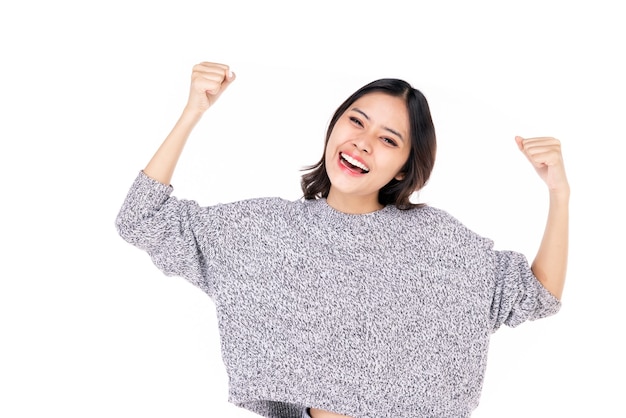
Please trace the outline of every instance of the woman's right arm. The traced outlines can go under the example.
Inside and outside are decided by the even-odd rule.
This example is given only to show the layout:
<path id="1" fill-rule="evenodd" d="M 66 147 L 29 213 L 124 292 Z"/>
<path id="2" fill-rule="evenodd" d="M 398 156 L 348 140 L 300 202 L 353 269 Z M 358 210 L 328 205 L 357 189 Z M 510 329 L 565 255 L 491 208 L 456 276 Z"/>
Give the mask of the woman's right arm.
<path id="1" fill-rule="evenodd" d="M 168 275 L 177 275 L 185 278 L 210 293 L 211 286 L 206 276 L 206 254 L 202 253 L 198 243 L 197 230 L 215 230 L 208 223 L 217 221 L 217 217 L 208 216 L 209 208 L 200 208 L 196 202 L 187 200 L 183 201 L 170 196 L 172 189 L 170 183 L 173 173 L 186 141 L 195 125 L 207 109 L 212 105 L 235 78 L 226 65 L 204 62 L 193 67 L 190 92 L 188 102 L 178 121 L 143 171 L 137 176 L 126 197 L 116 219 L 116 227 L 120 236 L 133 245 L 146 251 L 151 257 L 155 265 Z"/>
<path id="2" fill-rule="evenodd" d="M 230 71 L 229 66 L 223 64 L 207 62 L 203 62 L 193 67 L 190 90 L 188 101 L 179 119 L 169 134 L 162 143 L 143 171 L 149 177 L 165 185 L 170 185 L 171 179 L 176 166 L 185 144 L 191 132 L 206 110 L 211 107 L 225 90 L 235 79 L 235 75 Z"/>

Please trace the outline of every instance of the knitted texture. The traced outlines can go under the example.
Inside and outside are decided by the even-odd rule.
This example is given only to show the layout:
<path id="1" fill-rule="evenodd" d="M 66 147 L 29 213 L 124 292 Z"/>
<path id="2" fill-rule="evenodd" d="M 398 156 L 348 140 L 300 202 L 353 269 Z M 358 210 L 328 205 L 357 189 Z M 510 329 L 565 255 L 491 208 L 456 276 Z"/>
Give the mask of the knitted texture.
<path id="1" fill-rule="evenodd" d="M 192 201 L 172 197 L 172 188 L 156 182 L 140 172 L 132 185 L 115 221 L 119 233 L 126 241 L 146 251 L 164 274 L 184 277 L 212 297 L 218 318 L 223 359 L 229 378 L 229 401 L 265 417 L 301 417 L 304 407 L 315 407 L 358 418 L 469 417 L 478 404 L 485 370 L 490 335 L 502 325 L 513 326 L 557 313 L 561 304 L 535 279 L 524 256 L 518 252 L 494 250 L 492 241 L 474 233 L 445 211 L 427 206 L 402 212 L 391 205 L 370 214 L 352 215 L 335 211 L 324 199 L 290 201 L 278 198 L 261 198 L 203 207 Z"/>

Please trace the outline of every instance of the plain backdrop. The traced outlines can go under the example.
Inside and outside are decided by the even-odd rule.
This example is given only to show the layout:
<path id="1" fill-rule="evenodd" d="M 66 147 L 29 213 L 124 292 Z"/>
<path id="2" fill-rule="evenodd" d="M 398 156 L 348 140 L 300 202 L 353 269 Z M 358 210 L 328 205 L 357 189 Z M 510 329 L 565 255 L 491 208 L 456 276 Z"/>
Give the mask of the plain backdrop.
<path id="1" fill-rule="evenodd" d="M 547 204 L 546 188 L 514 144 L 514 136 L 553 136 L 561 139 L 571 186 L 571 254 L 562 310 L 557 316 L 500 330 L 493 336 L 481 402 L 473 417 L 624 417 L 624 267 L 623 170 L 625 97 L 625 15 L 618 1 L 315 1 L 131 1 L 85 2 L 62 0 L 5 2 L 0 6 L 0 172 L 2 176 L 0 302 L 0 416 L 8 418 L 37 417 L 253 417 L 229 403 L 212 300 L 181 278 L 163 276 L 144 253 L 124 242 L 117 234 L 113 222 L 129 186 L 174 124 L 186 101 L 192 65 L 202 61 L 226 62 L 237 73 L 237 80 L 194 130 L 173 179 L 175 194 L 207 205 L 263 195 L 299 199 L 300 169 L 320 159 L 326 125 L 338 104 L 361 85 L 380 77 L 402 77 L 427 95 L 438 135 L 438 159 L 430 183 L 415 198 L 448 211 L 477 232 L 494 240 L 497 248 L 518 250 L 533 259 L 543 230 Z"/>

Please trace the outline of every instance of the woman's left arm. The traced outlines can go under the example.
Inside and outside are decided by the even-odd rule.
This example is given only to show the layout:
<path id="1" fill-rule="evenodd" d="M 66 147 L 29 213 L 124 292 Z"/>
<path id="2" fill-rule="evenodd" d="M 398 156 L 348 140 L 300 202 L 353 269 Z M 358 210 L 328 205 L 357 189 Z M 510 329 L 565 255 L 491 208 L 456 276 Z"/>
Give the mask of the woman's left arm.
<path id="1" fill-rule="evenodd" d="M 516 141 L 519 148 L 529 160 L 548 187 L 549 193 L 549 208 L 547 220 L 541 244 L 531 267 L 534 274 L 544 287 L 560 300 L 563 291 L 567 267 L 569 230 L 569 205 L 570 189 L 566 174 L 561 151 L 561 144 L 558 139 L 547 137 L 524 138 L 517 136 Z"/>

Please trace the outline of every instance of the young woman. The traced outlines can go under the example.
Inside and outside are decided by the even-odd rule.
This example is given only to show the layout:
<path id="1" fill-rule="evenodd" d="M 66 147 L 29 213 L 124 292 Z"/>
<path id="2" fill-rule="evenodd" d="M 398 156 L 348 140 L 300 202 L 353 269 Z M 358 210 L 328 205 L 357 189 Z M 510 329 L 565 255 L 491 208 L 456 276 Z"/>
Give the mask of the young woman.
<path id="1" fill-rule="evenodd" d="M 205 207 L 172 196 L 171 177 L 187 139 L 196 123 L 235 79 L 227 65 L 206 62 L 194 66 L 188 103 L 174 128 L 133 183 L 115 222 L 122 238 L 147 251 L 164 274 L 182 276 L 206 292 L 215 301 L 225 366 L 229 375 L 229 401 L 265 417 L 323 418 L 338 417 L 469 417 L 478 404 L 483 380 L 490 335 L 502 325 L 512 326 L 558 312 L 567 264 L 569 191 L 558 139 L 516 137 L 517 145 L 547 184 L 550 203 L 544 235 L 532 267 L 520 252 L 494 250 L 491 241 L 476 234 L 443 210 L 410 202 L 410 195 L 426 184 L 434 164 L 436 147 L 435 133 L 427 101 L 421 93 L 400 79 L 381 79 L 360 88 L 338 108 L 329 125 L 323 157 L 302 176 L 303 199 L 258 198 Z"/>

